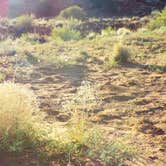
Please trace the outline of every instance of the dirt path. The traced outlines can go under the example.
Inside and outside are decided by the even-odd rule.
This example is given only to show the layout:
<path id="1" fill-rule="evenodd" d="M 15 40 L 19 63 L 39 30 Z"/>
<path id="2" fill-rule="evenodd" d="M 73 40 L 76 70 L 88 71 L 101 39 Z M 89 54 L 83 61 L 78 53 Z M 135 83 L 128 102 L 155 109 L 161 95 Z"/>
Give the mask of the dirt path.
<path id="1" fill-rule="evenodd" d="M 41 111 L 42 110 L 48 113 L 48 120 L 55 120 L 64 123 L 70 118 L 63 113 L 59 111 L 61 107 L 61 104 L 66 98 L 75 93 L 83 80 L 88 80 L 96 84 L 96 83 L 100 85 L 100 89 L 99 93 L 103 101 L 103 107 L 101 111 L 95 114 L 92 120 L 105 130 L 109 137 L 118 137 L 126 135 L 132 138 L 132 143 L 137 145 L 144 157 L 144 159 L 138 160 L 135 165 L 153 165 L 155 162 L 161 166 L 166 164 L 165 154 L 166 152 L 165 142 L 166 122 L 165 116 L 166 110 L 166 105 L 165 101 L 166 95 L 166 74 L 151 72 L 137 66 L 129 65 L 126 67 L 121 67 L 116 69 L 106 70 L 102 69 L 100 66 L 96 67 L 89 63 L 85 66 L 81 65 L 77 65 L 62 69 L 56 69 L 52 66 L 42 67 L 36 67 L 29 80 L 19 80 L 19 82 L 23 83 L 32 88 L 37 95 L 40 102 Z"/>

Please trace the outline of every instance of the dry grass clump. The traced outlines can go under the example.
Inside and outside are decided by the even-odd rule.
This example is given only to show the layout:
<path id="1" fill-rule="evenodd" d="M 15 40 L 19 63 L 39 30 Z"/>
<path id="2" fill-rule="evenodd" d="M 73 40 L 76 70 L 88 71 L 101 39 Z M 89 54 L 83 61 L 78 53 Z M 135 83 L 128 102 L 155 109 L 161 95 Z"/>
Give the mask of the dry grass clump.
<path id="1" fill-rule="evenodd" d="M 120 42 L 120 44 L 115 44 L 114 46 L 112 55 L 106 63 L 107 66 L 112 66 L 121 65 L 126 63 L 129 62 L 131 55 L 131 53 L 128 47 L 127 46 L 123 46 Z"/>
<path id="2" fill-rule="evenodd" d="M 36 141 L 37 135 L 38 135 L 40 131 L 38 127 L 39 122 L 44 118 L 44 115 L 41 113 L 39 111 L 35 96 L 34 95 L 31 91 L 26 89 L 25 87 L 12 83 L 3 83 L 5 84 L 0 84 L 0 149 L 6 151 L 12 151 L 17 152 L 21 151 L 30 146 L 34 146 Z"/>
<path id="3" fill-rule="evenodd" d="M 76 49 L 68 49 L 68 43 L 64 44 L 65 43 L 57 43 L 53 41 L 54 42 L 51 42 L 45 43 L 41 45 L 39 44 L 35 44 L 34 47 L 36 49 L 33 49 L 33 47 L 26 47 L 29 49 L 25 49 L 25 52 L 22 51 L 22 55 L 26 55 L 26 60 L 31 64 L 35 64 L 42 65 L 46 66 L 51 65 L 56 68 L 62 68 L 72 66 L 78 63 L 78 62 L 83 56 L 80 52 L 80 50 L 75 48 Z M 61 47 L 65 48 L 64 49 L 64 51 L 61 51 Z"/>
<path id="4" fill-rule="evenodd" d="M 73 95 L 71 100 L 67 100 L 64 104 L 63 102 L 63 109 L 68 112 L 71 113 L 81 111 L 84 113 L 86 112 L 86 114 L 95 112 L 95 110 L 101 108 L 102 101 L 103 100 L 99 98 L 99 95 L 97 91 L 97 86 L 93 85 L 89 82 L 87 81 L 83 81 L 81 85 L 78 89 L 76 94 L 74 96 Z"/>
<path id="5" fill-rule="evenodd" d="M 129 29 L 125 28 L 121 28 L 117 30 L 117 35 L 124 36 L 132 34 L 131 33 L 131 31 Z"/>
<path id="6" fill-rule="evenodd" d="M 0 56 L 14 56 L 16 53 L 17 47 L 15 42 L 10 38 L 7 39 L 0 42 Z"/>

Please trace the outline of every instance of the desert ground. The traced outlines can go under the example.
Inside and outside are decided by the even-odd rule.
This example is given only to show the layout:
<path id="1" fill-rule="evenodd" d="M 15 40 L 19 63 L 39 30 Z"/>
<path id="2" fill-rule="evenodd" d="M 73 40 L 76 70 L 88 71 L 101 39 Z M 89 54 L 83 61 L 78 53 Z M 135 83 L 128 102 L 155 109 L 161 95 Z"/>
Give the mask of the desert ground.
<path id="1" fill-rule="evenodd" d="M 92 166 L 118 166 L 122 165 L 139 166 L 162 166 L 166 165 L 166 65 L 166 9 L 160 12 L 141 17 L 109 18 L 93 18 L 86 16 L 86 19 L 78 18 L 67 18 L 62 14 L 54 18 L 37 18 L 31 15 L 24 15 L 13 19 L 5 18 L 1 18 L 0 23 L 0 101 L 0 129 L 0 143 L 1 147 L 0 156 L 0 166 L 66 166 L 75 166 L 79 165 Z M 27 103 L 34 97 L 36 104 L 32 108 Z M 32 112 L 29 116 L 27 112 L 29 107 Z M 28 116 L 32 117 L 32 123 L 29 123 Z M 25 124 L 29 124 L 33 126 L 27 128 Z M 15 124 L 16 128 L 12 129 Z M 40 111 L 35 112 L 36 109 Z M 31 141 L 26 142 L 27 139 Z"/>

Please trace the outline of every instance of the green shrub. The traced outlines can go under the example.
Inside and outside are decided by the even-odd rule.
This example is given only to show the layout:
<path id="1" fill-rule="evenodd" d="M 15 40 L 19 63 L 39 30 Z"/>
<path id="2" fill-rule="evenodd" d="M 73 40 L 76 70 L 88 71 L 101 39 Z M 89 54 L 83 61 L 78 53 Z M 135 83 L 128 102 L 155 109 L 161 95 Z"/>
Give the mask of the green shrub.
<path id="1" fill-rule="evenodd" d="M 166 26 L 162 26 L 158 29 L 154 30 L 155 33 L 159 34 L 166 35 Z"/>
<path id="2" fill-rule="evenodd" d="M 7 39 L 0 42 L 0 56 L 14 56 L 15 55 L 17 51 L 17 47 L 15 42 L 10 38 Z"/>
<path id="3" fill-rule="evenodd" d="M 34 17 L 33 15 L 23 15 L 21 16 L 16 18 L 16 22 L 14 24 L 14 31 L 17 36 L 19 36 L 23 33 L 26 33 L 32 28 Z"/>
<path id="4" fill-rule="evenodd" d="M 73 51 L 73 49 L 69 50 L 68 47 L 68 43 L 65 44 L 65 42 L 60 42 L 58 43 L 54 41 L 50 42 L 47 42 L 41 45 L 42 44 L 38 44 L 34 45 L 35 49 L 28 49 L 31 47 L 26 47 L 29 48 L 24 51 L 24 53 L 21 49 L 22 52 L 19 54 L 24 55 L 20 57 L 24 58 L 20 61 L 26 61 L 31 64 L 35 64 L 47 66 L 50 65 L 54 66 L 56 68 L 62 68 L 72 66 L 76 64 L 80 61 L 80 59 L 84 58 L 85 56 L 80 53 L 80 50 L 75 48 Z M 65 51 L 59 51 L 62 46 Z M 57 41 L 60 38 L 56 38 Z M 28 45 L 28 43 L 24 43 L 27 45 Z M 67 50 L 69 51 L 66 52 L 66 49 Z"/>
<path id="5" fill-rule="evenodd" d="M 137 157 L 135 156 L 138 156 L 137 147 L 135 147 L 126 143 L 127 142 L 126 138 L 121 138 L 115 139 L 111 141 L 104 139 L 103 138 L 102 133 L 99 133 L 94 130 L 92 133 L 93 137 L 93 139 L 91 143 L 90 140 L 88 140 L 89 146 L 89 155 L 93 158 L 99 158 L 102 164 L 108 166 L 106 165 L 119 166 L 125 165 L 125 162 L 130 160 Z"/>
<path id="6" fill-rule="evenodd" d="M 166 65 L 150 65 L 148 66 L 149 70 L 153 71 L 162 72 L 166 72 Z"/>
<path id="7" fill-rule="evenodd" d="M 166 26 L 166 8 L 164 8 L 161 12 L 157 11 L 159 12 L 155 12 L 153 17 L 150 21 L 148 25 L 148 28 L 152 30 L 153 30 L 157 28 L 161 28 L 160 27 Z"/>
<path id="8" fill-rule="evenodd" d="M 73 18 L 82 20 L 85 19 L 86 15 L 85 11 L 80 7 L 75 5 L 76 6 L 72 6 L 65 9 L 60 12 L 60 16 L 64 18 L 69 19 Z"/>
<path id="9" fill-rule="evenodd" d="M 52 33 L 52 37 L 56 40 L 60 40 L 59 39 L 64 41 L 79 40 L 81 39 L 81 33 L 78 31 L 71 28 L 67 26 L 66 26 L 62 28 L 55 28 Z"/>
<path id="10" fill-rule="evenodd" d="M 124 64 L 128 62 L 129 62 L 129 58 L 131 57 L 131 53 L 128 47 L 124 46 L 121 44 L 115 44 L 113 49 L 113 53 L 112 54 L 110 58 L 109 56 L 109 59 L 106 63 L 107 66 L 114 66 Z"/>

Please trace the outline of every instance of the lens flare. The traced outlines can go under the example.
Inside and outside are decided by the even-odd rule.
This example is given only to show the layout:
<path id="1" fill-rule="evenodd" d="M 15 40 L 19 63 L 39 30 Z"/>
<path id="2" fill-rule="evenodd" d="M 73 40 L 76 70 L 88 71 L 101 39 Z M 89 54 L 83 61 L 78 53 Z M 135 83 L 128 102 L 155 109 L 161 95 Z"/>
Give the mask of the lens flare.
<path id="1" fill-rule="evenodd" d="M 8 0 L 0 0 L 0 17 L 2 17 L 7 16 L 8 8 L 9 5 Z"/>

